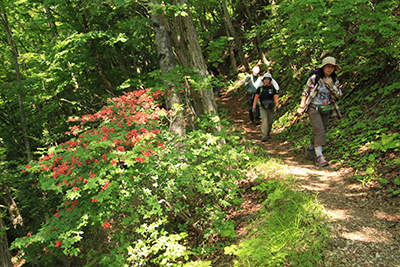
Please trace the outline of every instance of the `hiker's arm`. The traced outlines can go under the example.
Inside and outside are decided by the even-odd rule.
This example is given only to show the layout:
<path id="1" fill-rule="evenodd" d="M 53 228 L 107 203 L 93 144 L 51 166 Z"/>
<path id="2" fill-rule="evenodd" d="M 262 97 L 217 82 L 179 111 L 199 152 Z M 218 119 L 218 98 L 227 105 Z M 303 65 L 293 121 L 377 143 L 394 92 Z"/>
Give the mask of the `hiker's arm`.
<path id="1" fill-rule="evenodd" d="M 336 81 L 333 85 L 331 91 L 332 94 L 335 99 L 337 99 L 341 97 L 342 95 L 342 91 L 340 87 L 339 81 L 337 79 Z"/>
<path id="2" fill-rule="evenodd" d="M 300 106 L 297 111 L 299 114 L 303 114 L 304 110 L 305 112 L 305 108 L 306 98 L 308 98 L 304 95 L 302 95 L 301 100 Z"/>
<path id="3" fill-rule="evenodd" d="M 256 109 L 256 106 L 259 98 L 259 94 L 255 94 L 255 96 L 253 104 L 253 109 Z"/>
<path id="4" fill-rule="evenodd" d="M 243 84 L 244 87 L 247 87 L 249 79 L 249 77 L 248 75 L 245 79 L 244 83 Z"/>

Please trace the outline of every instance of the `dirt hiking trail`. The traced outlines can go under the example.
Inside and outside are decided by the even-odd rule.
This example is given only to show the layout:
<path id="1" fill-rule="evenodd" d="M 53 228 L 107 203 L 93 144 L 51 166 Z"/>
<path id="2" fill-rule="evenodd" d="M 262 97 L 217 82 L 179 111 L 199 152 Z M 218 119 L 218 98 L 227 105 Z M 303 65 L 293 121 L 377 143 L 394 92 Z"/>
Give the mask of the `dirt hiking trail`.
<path id="1" fill-rule="evenodd" d="M 350 178 L 351 170 L 332 164 L 326 167 L 319 167 L 307 158 L 306 152 L 293 153 L 289 140 L 282 143 L 282 139 L 277 139 L 272 131 L 271 138 L 266 143 L 261 142 L 261 125 L 250 124 L 245 91 L 236 92 L 236 88 L 222 92 L 222 96 L 216 99 L 219 106 L 228 110 L 228 117 L 246 132 L 250 139 L 254 139 L 254 144 L 263 148 L 272 156 L 280 159 L 287 165 L 286 172 L 294 177 L 300 182 L 302 189 L 316 194 L 319 201 L 323 206 L 329 222 L 328 227 L 332 229 L 333 237 L 333 244 L 327 244 L 327 258 L 336 258 L 336 266 L 355 266 L 370 267 L 374 266 L 385 267 L 400 266 L 400 197 L 389 197 L 383 192 L 378 190 L 376 185 L 363 186 Z M 326 159 L 330 160 L 329 155 L 325 155 Z M 327 262 L 325 266 L 330 266 Z"/>

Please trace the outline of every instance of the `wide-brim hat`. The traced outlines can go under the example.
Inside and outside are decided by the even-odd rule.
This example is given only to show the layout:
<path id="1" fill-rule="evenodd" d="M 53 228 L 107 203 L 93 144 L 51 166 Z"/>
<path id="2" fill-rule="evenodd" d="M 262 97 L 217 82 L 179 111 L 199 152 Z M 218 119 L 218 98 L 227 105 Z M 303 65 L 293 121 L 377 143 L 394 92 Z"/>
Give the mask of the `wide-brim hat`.
<path id="1" fill-rule="evenodd" d="M 341 67 L 337 64 L 336 63 L 336 59 L 333 57 L 328 56 L 323 59 L 322 64 L 319 68 L 323 68 L 325 65 L 330 64 L 334 65 L 335 66 L 335 70 L 338 71 Z"/>
<path id="2" fill-rule="evenodd" d="M 264 80 L 266 78 L 270 78 L 272 81 L 272 75 L 270 73 L 266 73 L 262 76 L 261 80 Z"/>

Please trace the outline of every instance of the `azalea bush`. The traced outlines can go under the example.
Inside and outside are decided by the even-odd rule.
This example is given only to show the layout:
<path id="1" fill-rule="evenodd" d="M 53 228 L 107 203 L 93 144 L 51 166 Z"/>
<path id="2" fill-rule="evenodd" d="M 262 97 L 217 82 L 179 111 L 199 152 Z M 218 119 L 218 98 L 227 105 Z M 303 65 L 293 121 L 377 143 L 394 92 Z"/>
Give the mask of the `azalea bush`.
<path id="1" fill-rule="evenodd" d="M 152 92 L 148 89 L 132 92 L 110 100 L 107 105 L 95 114 L 69 119 L 73 125 L 66 134 L 71 137 L 67 142 L 54 147 L 37 161 L 26 166 L 22 171 L 27 175 L 37 177 L 38 183 L 31 186 L 37 190 L 41 190 L 44 196 L 43 201 L 50 201 L 51 208 L 43 217 L 40 229 L 28 232 L 26 237 L 16 239 L 11 246 L 22 251 L 23 259 L 28 262 L 40 262 L 42 266 L 53 266 L 63 260 L 77 266 L 89 266 L 93 264 L 104 266 L 183 266 L 190 263 L 191 255 L 197 251 L 204 253 L 196 258 L 206 258 L 213 248 L 206 241 L 213 237 L 224 237 L 226 241 L 234 237 L 234 223 L 226 219 L 226 210 L 241 203 L 235 181 L 242 177 L 244 167 L 250 156 L 239 143 L 239 137 L 227 136 L 223 131 L 218 135 L 212 135 L 203 130 L 214 123 L 206 118 L 198 121 L 199 130 L 189 132 L 185 137 L 179 138 L 168 131 L 168 119 L 172 119 L 174 115 L 159 107 L 157 100 L 163 93 L 159 91 Z M 203 266 L 210 264 L 203 261 Z"/>

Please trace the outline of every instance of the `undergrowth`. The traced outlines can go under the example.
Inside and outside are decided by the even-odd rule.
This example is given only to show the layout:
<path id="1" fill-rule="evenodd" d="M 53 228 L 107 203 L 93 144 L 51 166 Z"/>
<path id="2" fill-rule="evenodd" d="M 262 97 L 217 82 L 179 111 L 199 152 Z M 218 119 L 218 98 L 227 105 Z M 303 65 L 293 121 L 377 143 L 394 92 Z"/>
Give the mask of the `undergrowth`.
<path id="1" fill-rule="evenodd" d="M 324 247 L 329 241 L 329 232 L 324 222 L 325 218 L 323 213 L 321 204 L 317 201 L 317 196 L 297 190 L 293 179 L 279 174 L 279 167 L 284 167 L 275 159 L 269 159 L 263 162 L 258 162 L 256 168 L 260 174 L 256 184 L 252 189 L 261 192 L 262 197 L 259 201 L 264 205 L 253 221 L 248 224 L 248 233 L 238 245 L 234 244 L 225 248 L 225 254 L 238 256 L 233 266 L 319 266 L 323 260 L 325 261 Z M 265 177 L 275 177 L 266 180 Z"/>

